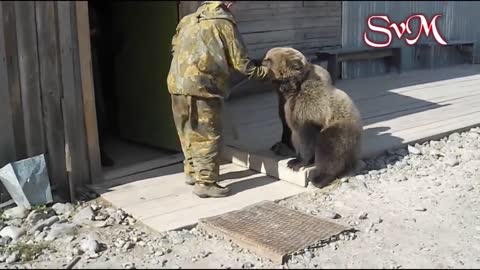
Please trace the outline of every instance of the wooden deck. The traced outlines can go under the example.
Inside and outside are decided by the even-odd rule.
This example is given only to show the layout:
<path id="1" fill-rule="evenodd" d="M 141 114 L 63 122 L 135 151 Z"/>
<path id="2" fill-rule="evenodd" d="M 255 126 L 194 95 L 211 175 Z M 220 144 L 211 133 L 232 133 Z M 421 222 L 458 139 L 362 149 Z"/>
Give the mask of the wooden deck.
<path id="1" fill-rule="evenodd" d="M 364 123 L 363 158 L 371 157 L 382 153 L 386 150 L 435 138 L 451 132 L 468 128 L 480 124 L 480 65 L 463 65 L 453 67 L 431 70 L 412 71 L 401 74 L 395 74 L 351 80 L 339 80 L 336 86 L 349 94 L 358 106 Z M 275 156 L 268 149 L 281 138 L 281 125 L 278 114 L 276 93 L 269 93 L 254 95 L 230 101 L 228 105 L 238 130 L 239 140 L 235 140 L 226 126 L 227 137 L 226 142 L 227 146 L 224 156 L 226 160 L 302 186 L 307 186 L 309 169 L 295 173 L 284 166 L 288 159 Z"/>
<path id="2" fill-rule="evenodd" d="M 231 186 L 234 194 L 230 197 L 219 199 L 201 199 L 191 194 L 192 187 L 185 185 L 180 160 L 177 156 L 154 161 L 167 167 L 116 179 L 91 187 L 95 191 L 112 204 L 123 209 L 140 221 L 158 231 L 173 230 L 196 224 L 198 219 L 230 212 L 261 201 L 282 199 L 305 191 L 309 169 L 295 173 L 285 167 L 287 159 L 280 159 L 269 152 L 269 147 L 281 137 L 281 127 L 277 112 L 276 93 L 263 93 L 231 101 L 230 108 L 240 133 L 240 141 L 233 140 L 226 127 L 227 136 L 224 157 L 233 162 L 221 166 L 222 183 Z M 362 114 L 365 126 L 364 146 L 363 156 L 368 157 L 399 146 L 429 139 L 480 124 L 480 66 L 469 65 L 433 71 L 417 71 L 403 74 L 352 80 L 338 81 L 338 87 L 346 90 L 357 103 Z"/>
<path id="3" fill-rule="evenodd" d="M 200 218 L 213 216 L 239 209 L 264 200 L 274 200 L 286 198 L 303 192 L 305 189 L 290 183 L 276 179 L 254 171 L 229 163 L 221 166 L 222 185 L 228 185 L 232 190 L 232 195 L 225 198 L 216 198 L 202 199 L 192 194 L 192 187 L 184 183 L 183 165 L 179 164 L 135 175 L 124 177 L 90 187 L 103 198 L 113 205 L 122 209 L 146 225 L 158 231 L 172 230 L 186 227 L 196 224 Z"/>

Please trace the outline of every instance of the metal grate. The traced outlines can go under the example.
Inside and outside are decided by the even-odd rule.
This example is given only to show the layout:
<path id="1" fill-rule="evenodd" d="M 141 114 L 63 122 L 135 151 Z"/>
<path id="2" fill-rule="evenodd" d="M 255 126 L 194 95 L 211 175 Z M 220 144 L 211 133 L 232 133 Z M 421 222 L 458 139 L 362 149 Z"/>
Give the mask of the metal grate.
<path id="1" fill-rule="evenodd" d="M 266 257 L 277 263 L 283 263 L 287 257 L 293 253 L 298 252 L 321 241 L 325 240 L 351 229 L 344 226 L 319 218 L 307 215 L 300 212 L 284 207 L 272 202 L 265 201 L 237 211 L 233 211 L 222 215 L 206 218 L 199 220 L 198 228 L 208 233 L 229 239 L 239 245 L 256 253 L 260 256 Z"/>

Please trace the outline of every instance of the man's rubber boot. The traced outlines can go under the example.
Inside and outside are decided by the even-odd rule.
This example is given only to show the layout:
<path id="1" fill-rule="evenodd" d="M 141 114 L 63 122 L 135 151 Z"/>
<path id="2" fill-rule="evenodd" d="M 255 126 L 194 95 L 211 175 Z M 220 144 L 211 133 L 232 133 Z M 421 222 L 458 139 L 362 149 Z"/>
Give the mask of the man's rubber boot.
<path id="1" fill-rule="evenodd" d="M 195 184 L 195 180 L 190 176 L 186 176 L 185 181 L 186 184 L 189 185 L 193 185 Z"/>
<path id="2" fill-rule="evenodd" d="M 213 184 L 196 183 L 193 189 L 193 193 L 201 198 L 206 198 L 210 197 L 215 198 L 225 197 L 229 195 L 231 190 L 227 187 L 222 187 L 215 183 Z"/>

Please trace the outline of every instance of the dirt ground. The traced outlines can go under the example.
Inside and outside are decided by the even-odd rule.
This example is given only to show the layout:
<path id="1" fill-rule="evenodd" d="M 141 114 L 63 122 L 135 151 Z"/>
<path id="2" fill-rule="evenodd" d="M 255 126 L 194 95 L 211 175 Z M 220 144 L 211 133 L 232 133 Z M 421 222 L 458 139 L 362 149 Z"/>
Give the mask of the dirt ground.
<path id="1" fill-rule="evenodd" d="M 284 265 L 275 264 L 227 241 L 203 234 L 195 229 L 162 233 L 155 232 L 138 223 L 122 211 L 95 200 L 79 205 L 58 204 L 52 207 L 41 208 L 31 212 L 20 209 L 8 210 L 3 213 L 3 218 L 0 243 L 0 266 L 6 268 L 64 268 L 74 261 L 73 268 L 287 268 L 480 268 L 480 136 L 480 127 L 467 132 L 453 134 L 443 139 L 389 152 L 383 156 L 365 161 L 365 170 L 359 175 L 341 179 L 327 188 L 320 190 L 309 187 L 306 192 L 279 202 L 279 204 L 316 216 L 329 218 L 338 223 L 349 225 L 358 230 L 353 237 L 344 237 L 323 247 L 313 248 L 293 257 Z"/>

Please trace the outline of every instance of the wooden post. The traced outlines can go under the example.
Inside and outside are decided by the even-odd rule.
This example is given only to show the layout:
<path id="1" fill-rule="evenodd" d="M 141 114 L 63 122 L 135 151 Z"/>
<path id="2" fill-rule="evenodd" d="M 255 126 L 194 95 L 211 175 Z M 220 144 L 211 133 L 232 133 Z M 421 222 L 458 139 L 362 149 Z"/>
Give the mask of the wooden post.
<path id="1" fill-rule="evenodd" d="M 62 90 L 57 33 L 57 21 L 54 1 L 36 1 L 35 3 L 38 43 L 40 81 L 42 97 L 43 118 L 47 149 L 47 162 L 49 169 L 49 175 L 52 181 L 52 186 L 56 187 L 58 193 L 66 197 L 69 193 L 68 181 L 66 171 L 64 127 L 62 107 Z"/>
<path id="2" fill-rule="evenodd" d="M 22 104 L 26 146 L 26 155 L 29 157 L 45 153 L 45 140 L 42 116 L 42 109 L 40 85 L 40 80 L 37 43 L 37 37 L 35 17 L 35 7 L 33 1 L 15 1 L 16 27 L 16 32 L 18 44 L 18 59 Z"/>
<path id="3" fill-rule="evenodd" d="M 71 198 L 72 202 L 76 200 L 76 187 L 83 186 L 90 184 L 90 171 L 89 160 L 87 152 L 87 143 L 86 132 L 84 123 L 82 89 L 81 76 L 79 67 L 78 40 L 76 31 L 75 12 L 74 2 L 70 1 L 57 1 L 58 25 L 58 31 L 63 93 L 63 112 L 65 127 L 65 141 L 66 169 L 68 176 Z"/>
<path id="4" fill-rule="evenodd" d="M 75 10 L 74 14 L 75 22 L 75 27 L 74 31 L 77 35 L 78 49 L 78 58 L 75 66 L 79 66 L 81 89 L 83 104 L 84 123 L 86 131 L 87 153 L 89 159 L 90 173 L 90 179 L 93 184 L 101 182 L 103 180 L 100 156 L 96 111 L 92 67 L 91 55 L 88 7 L 88 1 L 74 1 Z"/>
<path id="5" fill-rule="evenodd" d="M 4 41 L 6 61 L 6 69 L 8 85 L 7 88 L 9 90 L 10 102 L 12 113 L 12 123 L 14 136 L 15 148 L 16 153 L 15 158 L 18 159 L 26 158 L 25 135 L 22 105 L 22 98 L 20 86 L 20 82 L 18 62 L 17 43 L 16 29 L 15 2 L 13 1 L 6 1 L 2 3 L 4 34 Z"/>

